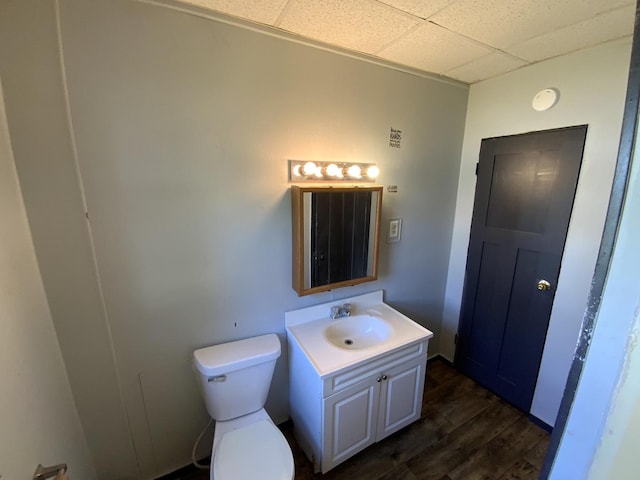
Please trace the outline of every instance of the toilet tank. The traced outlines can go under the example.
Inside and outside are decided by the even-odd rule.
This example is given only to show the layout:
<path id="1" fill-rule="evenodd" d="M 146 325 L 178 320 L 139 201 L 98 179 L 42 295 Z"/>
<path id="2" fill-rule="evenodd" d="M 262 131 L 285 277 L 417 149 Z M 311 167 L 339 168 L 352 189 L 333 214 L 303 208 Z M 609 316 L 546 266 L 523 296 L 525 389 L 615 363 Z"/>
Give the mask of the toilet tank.
<path id="1" fill-rule="evenodd" d="M 276 361 L 281 352 L 280 340 L 275 333 L 197 349 L 193 355 L 193 361 L 199 380 L 208 413 L 215 421 L 225 421 L 254 412 L 264 407 L 270 386 Z"/>

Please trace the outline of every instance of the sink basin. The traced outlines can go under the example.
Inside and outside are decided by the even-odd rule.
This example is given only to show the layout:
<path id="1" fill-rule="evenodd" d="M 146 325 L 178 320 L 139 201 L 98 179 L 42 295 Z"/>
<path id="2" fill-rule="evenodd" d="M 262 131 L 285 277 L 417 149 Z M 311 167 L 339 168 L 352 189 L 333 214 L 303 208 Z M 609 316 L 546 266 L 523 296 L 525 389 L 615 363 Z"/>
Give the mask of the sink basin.
<path id="1" fill-rule="evenodd" d="M 325 335 L 328 341 L 337 347 L 350 350 L 356 350 L 368 348 L 379 344 L 388 339 L 391 334 L 391 328 L 387 322 L 380 318 L 368 315 L 355 315 L 353 316 L 340 318 L 328 326 L 325 330 Z"/>

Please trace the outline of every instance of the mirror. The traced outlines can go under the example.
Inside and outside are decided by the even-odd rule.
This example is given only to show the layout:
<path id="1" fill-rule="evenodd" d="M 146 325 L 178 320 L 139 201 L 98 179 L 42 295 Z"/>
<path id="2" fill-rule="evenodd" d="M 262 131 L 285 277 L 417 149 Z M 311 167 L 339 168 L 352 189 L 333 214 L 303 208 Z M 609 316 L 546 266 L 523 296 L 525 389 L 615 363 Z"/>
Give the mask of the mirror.
<path id="1" fill-rule="evenodd" d="M 293 268 L 293 289 L 301 296 L 371 281 L 377 279 L 379 233 L 382 198 L 382 186 L 334 186 L 328 187 L 320 186 L 308 187 L 292 186 Z"/>

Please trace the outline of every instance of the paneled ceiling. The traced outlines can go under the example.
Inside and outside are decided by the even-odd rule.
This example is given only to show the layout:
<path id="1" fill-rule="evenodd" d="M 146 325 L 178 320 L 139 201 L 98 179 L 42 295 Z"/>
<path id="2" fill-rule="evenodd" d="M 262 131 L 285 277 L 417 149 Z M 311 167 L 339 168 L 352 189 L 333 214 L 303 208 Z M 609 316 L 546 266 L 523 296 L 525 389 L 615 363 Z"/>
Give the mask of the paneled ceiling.
<path id="1" fill-rule="evenodd" d="M 176 0 L 284 31 L 291 34 L 381 59 L 424 72 L 441 75 L 467 83 L 475 83 L 542 60 L 632 35 L 635 12 L 635 0 Z"/>

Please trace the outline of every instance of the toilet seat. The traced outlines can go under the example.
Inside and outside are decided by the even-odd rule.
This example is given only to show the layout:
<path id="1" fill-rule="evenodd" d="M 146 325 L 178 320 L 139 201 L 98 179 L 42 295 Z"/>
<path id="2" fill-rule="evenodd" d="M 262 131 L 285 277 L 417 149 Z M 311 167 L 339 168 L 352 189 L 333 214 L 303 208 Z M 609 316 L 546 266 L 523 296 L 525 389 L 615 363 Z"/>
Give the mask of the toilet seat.
<path id="1" fill-rule="evenodd" d="M 294 470 L 293 457 L 289 445 L 280 430 L 271 422 L 262 419 L 256 422 L 228 432 L 224 434 L 215 450 L 212 465 L 214 480 L 294 480 Z"/>

